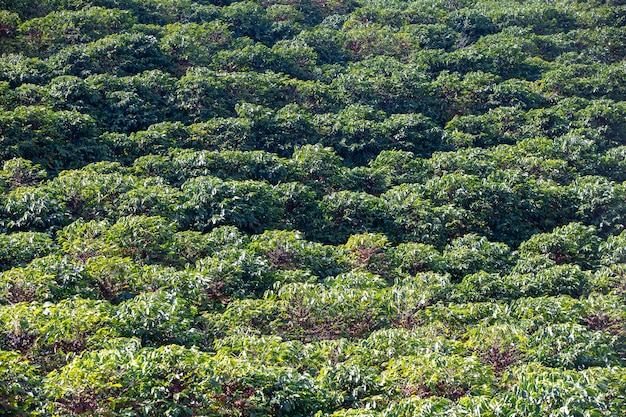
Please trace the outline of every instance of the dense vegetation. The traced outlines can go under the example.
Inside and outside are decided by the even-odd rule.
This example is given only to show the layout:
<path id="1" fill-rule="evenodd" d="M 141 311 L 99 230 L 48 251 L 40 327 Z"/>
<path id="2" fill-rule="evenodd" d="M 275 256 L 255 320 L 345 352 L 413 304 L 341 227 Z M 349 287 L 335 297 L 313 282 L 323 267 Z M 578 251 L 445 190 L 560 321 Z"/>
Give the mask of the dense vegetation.
<path id="1" fill-rule="evenodd" d="M 480 416 L 623 417 L 626 406 L 626 8 L 624 0 L 254 0 L 0 0 L 0 416 L 279 416 L 358 417 Z"/>

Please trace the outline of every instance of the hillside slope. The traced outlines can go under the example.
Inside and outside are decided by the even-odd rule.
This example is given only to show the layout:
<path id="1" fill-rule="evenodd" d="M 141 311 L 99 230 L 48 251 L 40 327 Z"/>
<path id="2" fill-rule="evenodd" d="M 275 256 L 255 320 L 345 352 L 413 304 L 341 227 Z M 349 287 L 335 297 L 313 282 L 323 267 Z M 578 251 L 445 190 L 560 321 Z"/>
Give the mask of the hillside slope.
<path id="1" fill-rule="evenodd" d="M 622 0 L 478 0 L 260 0 L 256 1 L 182 0 L 0 0 L 0 416 L 292 416 L 347 417 L 479 416 L 624 417 L 626 401 L 626 3 Z"/>

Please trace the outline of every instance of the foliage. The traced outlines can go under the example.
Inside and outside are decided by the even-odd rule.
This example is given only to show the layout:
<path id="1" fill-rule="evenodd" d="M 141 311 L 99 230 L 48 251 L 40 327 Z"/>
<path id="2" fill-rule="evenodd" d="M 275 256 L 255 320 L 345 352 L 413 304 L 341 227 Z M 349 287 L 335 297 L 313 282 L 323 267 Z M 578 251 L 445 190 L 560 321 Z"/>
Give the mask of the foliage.
<path id="1" fill-rule="evenodd" d="M 626 15 L 624 1 L 364 0 L 12 0 L 0 4 L 0 416 L 412 416 L 591 416 L 622 417 L 626 406 L 626 230 Z"/>

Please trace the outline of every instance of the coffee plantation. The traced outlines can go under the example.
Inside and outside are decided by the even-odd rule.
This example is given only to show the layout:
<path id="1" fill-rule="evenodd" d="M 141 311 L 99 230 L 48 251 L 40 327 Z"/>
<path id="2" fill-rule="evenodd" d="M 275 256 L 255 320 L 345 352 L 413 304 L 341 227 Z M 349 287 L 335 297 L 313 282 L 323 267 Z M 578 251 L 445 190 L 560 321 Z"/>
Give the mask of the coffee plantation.
<path id="1" fill-rule="evenodd" d="M 624 417 L 626 410 L 626 1 L 622 0 L 247 0 L 0 0 L 0 416 L 53 416 L 554 417 Z"/>

